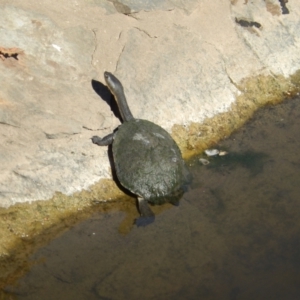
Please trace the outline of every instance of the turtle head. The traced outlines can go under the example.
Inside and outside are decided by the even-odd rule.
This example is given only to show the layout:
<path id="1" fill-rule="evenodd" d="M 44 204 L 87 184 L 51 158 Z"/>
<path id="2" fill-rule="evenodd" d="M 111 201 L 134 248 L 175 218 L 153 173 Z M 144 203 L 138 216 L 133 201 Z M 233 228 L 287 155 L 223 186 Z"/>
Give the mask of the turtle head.
<path id="1" fill-rule="evenodd" d="M 104 73 L 104 77 L 107 85 L 109 89 L 114 96 L 115 99 L 118 105 L 119 110 L 122 117 L 123 121 L 128 121 L 132 119 L 133 119 L 132 113 L 131 112 L 128 106 L 124 92 L 124 91 L 123 87 L 121 83 L 112 73 L 105 71 Z"/>
<path id="2" fill-rule="evenodd" d="M 119 95 L 124 93 L 122 84 L 121 83 L 112 73 L 105 71 L 104 74 L 105 80 L 108 87 L 112 94 L 117 98 L 118 96 Z"/>

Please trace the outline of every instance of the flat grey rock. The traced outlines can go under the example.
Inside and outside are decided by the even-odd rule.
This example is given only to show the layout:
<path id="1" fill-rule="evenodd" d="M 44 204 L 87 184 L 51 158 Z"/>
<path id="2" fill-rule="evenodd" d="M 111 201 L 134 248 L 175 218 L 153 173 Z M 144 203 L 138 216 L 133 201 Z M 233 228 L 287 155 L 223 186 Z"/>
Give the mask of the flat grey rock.
<path id="1" fill-rule="evenodd" d="M 2 17 L 0 21 L 0 35 L 2 52 L 9 51 L 20 52 L 16 58 L 9 57 L 0 62 L 1 91 L 0 106 L 0 122 L 1 150 L 0 161 L 2 169 L 0 176 L 0 200 L 1 206 L 8 206 L 19 201 L 51 198 L 55 190 L 67 193 L 77 191 L 86 179 L 87 168 L 90 162 L 84 158 L 85 152 L 84 145 L 90 145 L 91 130 L 101 129 L 106 119 L 99 112 L 99 97 L 92 88 L 91 79 L 97 75 L 91 64 L 95 44 L 94 35 L 80 26 L 63 30 L 57 26 L 45 16 L 11 6 L 1 6 L 0 11 Z M 79 134 L 86 135 L 84 139 L 80 139 Z M 78 140 L 79 147 L 74 143 Z"/>
<path id="2" fill-rule="evenodd" d="M 106 147 L 96 147 L 89 139 L 94 135 L 103 136 L 113 131 L 120 123 L 111 108 L 110 95 L 103 83 L 103 71 L 114 72 L 123 84 L 134 117 L 152 120 L 170 132 L 175 123 L 189 128 L 192 123 L 198 124 L 211 117 L 230 111 L 238 96 L 244 92 L 239 89 L 240 82 L 254 76 L 281 76 L 286 79 L 300 69 L 300 2 L 287 2 L 284 9 L 278 0 L 256 1 L 213 1 L 205 0 L 175 1 L 131 1 L 81 0 L 59 4 L 49 0 L 38 2 L 15 0 L 13 5 L 0 5 L 0 76 L 1 80 L 0 101 L 0 161 L 2 169 L 0 176 L 0 206 L 7 207 L 19 202 L 49 199 L 58 191 L 68 195 L 88 188 L 102 178 L 112 178 Z"/>

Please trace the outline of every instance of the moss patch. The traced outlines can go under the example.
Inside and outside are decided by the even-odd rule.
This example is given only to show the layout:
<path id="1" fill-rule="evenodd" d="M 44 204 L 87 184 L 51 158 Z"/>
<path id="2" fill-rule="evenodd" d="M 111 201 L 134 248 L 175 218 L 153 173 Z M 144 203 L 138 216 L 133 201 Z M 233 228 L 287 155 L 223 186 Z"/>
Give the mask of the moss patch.
<path id="1" fill-rule="evenodd" d="M 287 79 L 282 76 L 268 76 L 260 75 L 256 77 L 249 78 L 244 80 L 236 86 L 241 93 L 236 97 L 236 101 L 232 105 L 230 111 L 219 114 L 211 118 L 206 119 L 203 123 L 192 123 L 188 126 L 174 125 L 172 129 L 172 135 L 180 147 L 185 159 L 188 159 L 215 145 L 217 143 L 228 136 L 240 127 L 253 116 L 254 112 L 261 107 L 272 104 L 276 104 L 287 98 L 295 96 L 300 90 L 300 70 Z"/>

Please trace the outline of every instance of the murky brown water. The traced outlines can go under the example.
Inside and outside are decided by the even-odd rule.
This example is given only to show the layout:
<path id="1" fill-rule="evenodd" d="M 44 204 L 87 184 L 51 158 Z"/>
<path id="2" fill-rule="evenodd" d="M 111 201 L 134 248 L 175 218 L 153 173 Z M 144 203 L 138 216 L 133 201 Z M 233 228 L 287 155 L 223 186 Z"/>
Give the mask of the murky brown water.
<path id="1" fill-rule="evenodd" d="M 158 215 L 154 224 L 143 228 L 134 228 L 126 235 L 120 234 L 118 228 L 125 215 L 121 213 L 98 214 L 76 226 L 30 257 L 35 263 L 28 274 L 19 281 L 17 287 L 6 287 L 12 299 L 44 300 L 59 299 L 132 299 L 228 299 L 232 300 L 249 299 L 295 300 L 300 298 L 300 109 L 300 99 L 295 99 L 278 106 L 261 110 L 245 127 L 217 146 L 229 152 L 227 156 L 210 158 L 210 165 L 202 166 L 197 159 L 192 164 L 191 168 L 194 178 L 190 191 L 186 193 L 179 206 L 168 209 Z"/>

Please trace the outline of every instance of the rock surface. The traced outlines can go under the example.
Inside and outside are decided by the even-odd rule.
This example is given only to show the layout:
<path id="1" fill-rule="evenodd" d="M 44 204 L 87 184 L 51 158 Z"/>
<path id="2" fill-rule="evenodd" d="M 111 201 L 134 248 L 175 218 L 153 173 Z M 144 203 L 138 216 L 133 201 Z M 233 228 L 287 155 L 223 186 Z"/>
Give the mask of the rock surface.
<path id="1" fill-rule="evenodd" d="M 152 120 L 171 132 L 174 123 L 188 127 L 192 122 L 201 123 L 206 119 L 230 110 L 238 95 L 244 92 L 239 89 L 239 82 L 252 76 L 283 76 L 287 78 L 300 69 L 300 4 L 296 1 L 285 3 L 277 0 L 255 1 L 234 0 L 230 1 L 188 0 L 151 1 L 117 0 L 74 0 L 60 5 L 49 0 L 36 2 L 20 0 L 6 1 L 0 2 L 0 75 L 1 79 L 0 100 L 0 134 L 1 138 L 0 161 L 2 168 L 0 175 L 0 206 L 7 207 L 19 202 L 48 199 L 57 191 L 70 195 L 75 192 L 85 189 L 101 179 L 111 177 L 106 147 L 97 147 L 91 143 L 90 137 L 96 134 L 102 136 L 112 131 L 120 124 L 110 107 L 110 95 L 103 83 L 103 72 L 107 70 L 115 73 L 123 83 L 130 107 L 135 117 Z"/>

